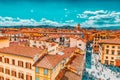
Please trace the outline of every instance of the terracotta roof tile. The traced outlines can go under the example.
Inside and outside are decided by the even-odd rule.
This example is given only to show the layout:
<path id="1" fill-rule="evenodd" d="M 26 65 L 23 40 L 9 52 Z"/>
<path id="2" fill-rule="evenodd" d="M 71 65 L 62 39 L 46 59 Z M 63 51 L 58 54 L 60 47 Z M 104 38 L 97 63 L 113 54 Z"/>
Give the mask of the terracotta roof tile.
<path id="1" fill-rule="evenodd" d="M 64 69 L 60 71 L 60 72 L 57 76 L 55 80 L 83 80 L 81 79 L 82 77 L 81 76 L 75 73 L 70 71 L 70 70 L 64 68 Z"/>
<path id="2" fill-rule="evenodd" d="M 80 54 L 78 54 L 73 57 L 75 58 L 70 61 L 70 64 L 68 64 L 71 68 L 78 72 L 78 71 L 82 71 L 84 67 L 82 66 L 84 63 L 84 55 Z"/>
<path id="3" fill-rule="evenodd" d="M 8 38 L 3 36 L 0 36 L 0 40 L 8 40 Z"/>
<path id="4" fill-rule="evenodd" d="M 116 38 L 118 39 L 108 39 L 100 40 L 99 43 L 112 44 L 120 44 L 120 39 Z"/>
<path id="5" fill-rule="evenodd" d="M 21 32 L 19 31 L 13 31 L 11 30 L 4 33 L 5 34 L 11 34 L 9 35 L 21 34 Z"/>
<path id="6" fill-rule="evenodd" d="M 0 50 L 1 53 L 3 53 L 15 55 L 27 57 L 29 57 L 33 58 L 35 54 L 40 53 L 41 50 L 42 52 L 42 50 L 38 48 L 29 47 L 25 46 L 27 47 L 24 46 L 20 46 L 16 45 L 18 46 L 13 46 L 2 48 Z"/>
<path id="7" fill-rule="evenodd" d="M 65 58 L 71 57 L 69 56 L 74 52 L 76 48 L 66 48 L 61 52 L 65 53 L 62 55 L 57 54 L 55 55 L 49 55 L 49 54 L 45 56 L 38 62 L 35 62 L 37 63 L 33 66 L 48 68 L 46 69 L 52 69 L 60 62 Z"/>

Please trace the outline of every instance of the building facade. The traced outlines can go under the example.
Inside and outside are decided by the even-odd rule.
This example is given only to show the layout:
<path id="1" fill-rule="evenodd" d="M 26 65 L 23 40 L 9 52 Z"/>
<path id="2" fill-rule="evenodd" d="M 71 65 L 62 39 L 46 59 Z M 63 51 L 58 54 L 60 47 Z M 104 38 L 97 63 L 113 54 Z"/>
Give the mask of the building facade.
<path id="1" fill-rule="evenodd" d="M 94 34 L 93 45 L 93 51 L 92 49 L 93 53 L 99 53 L 99 41 L 101 40 L 108 39 L 108 33 L 105 31 L 101 31 L 103 32 L 98 32 Z"/>
<path id="2" fill-rule="evenodd" d="M 37 54 L 41 53 L 41 50 L 36 48 L 27 47 L 19 46 L 10 46 L 12 47 L 1 48 L 0 51 L 0 80 L 35 80 L 35 68 L 32 66 L 35 61 L 34 60 L 34 55 Z"/>
<path id="3" fill-rule="evenodd" d="M 116 66 L 120 66 L 120 39 L 105 39 L 107 40 L 102 40 L 100 41 L 99 50 L 100 56 L 100 60 L 102 64 L 106 64 Z"/>

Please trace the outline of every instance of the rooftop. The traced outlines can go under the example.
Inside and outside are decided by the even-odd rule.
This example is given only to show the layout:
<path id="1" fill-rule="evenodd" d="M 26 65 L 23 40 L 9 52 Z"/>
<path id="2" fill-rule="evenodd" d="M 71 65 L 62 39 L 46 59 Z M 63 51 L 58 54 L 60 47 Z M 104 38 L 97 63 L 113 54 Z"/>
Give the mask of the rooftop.
<path id="1" fill-rule="evenodd" d="M 60 80 L 81 80 L 81 77 L 75 73 L 72 72 L 68 70 L 69 71 L 66 71 Z"/>
<path id="2" fill-rule="evenodd" d="M 120 44 L 120 39 L 116 38 L 118 39 L 108 39 L 100 40 L 99 44 L 100 43 L 109 44 Z"/>
<path id="3" fill-rule="evenodd" d="M 40 53 L 42 50 L 39 48 L 30 47 L 26 46 L 20 46 L 16 45 L 18 46 L 13 46 L 2 48 L 0 48 L 0 52 L 2 53 L 15 55 L 27 57 L 33 58 L 35 54 Z"/>
<path id="4" fill-rule="evenodd" d="M 64 59 L 70 57 L 73 52 L 74 52 L 76 48 L 74 47 L 70 48 L 66 48 L 63 50 L 61 51 L 65 54 L 61 55 L 57 54 L 56 55 L 52 55 L 48 54 L 41 59 L 38 60 L 34 65 L 34 66 L 41 67 L 49 69 L 53 69 L 56 65 Z"/>
<path id="5" fill-rule="evenodd" d="M 72 69 L 76 71 L 77 72 L 82 71 L 84 67 L 82 66 L 84 63 L 84 55 L 80 54 L 75 54 L 77 55 L 72 56 L 67 65 Z"/>
<path id="6" fill-rule="evenodd" d="M 21 32 L 20 31 L 16 31 L 10 30 L 11 31 L 7 31 L 3 34 L 8 34 L 12 35 L 21 34 Z"/>
<path id="7" fill-rule="evenodd" d="M 0 36 L 0 40 L 8 40 L 8 38 L 3 36 Z"/>
<path id="8" fill-rule="evenodd" d="M 81 80 L 82 77 L 79 75 L 65 68 L 63 69 L 62 69 L 55 79 L 56 80 Z"/>

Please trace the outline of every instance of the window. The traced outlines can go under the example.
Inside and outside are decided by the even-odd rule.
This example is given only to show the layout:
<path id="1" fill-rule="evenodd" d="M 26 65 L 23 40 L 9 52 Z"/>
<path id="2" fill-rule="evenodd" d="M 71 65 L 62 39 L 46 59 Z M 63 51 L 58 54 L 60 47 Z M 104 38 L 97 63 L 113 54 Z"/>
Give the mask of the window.
<path id="1" fill-rule="evenodd" d="M 106 53 L 107 54 L 109 54 L 109 50 L 107 48 Z"/>
<path id="2" fill-rule="evenodd" d="M 9 69 L 5 69 L 5 73 L 10 75 L 10 70 Z"/>
<path id="3" fill-rule="evenodd" d="M 120 46 L 118 46 L 118 49 L 120 49 Z"/>
<path id="4" fill-rule="evenodd" d="M 114 57 L 111 57 L 111 59 L 114 59 Z"/>
<path id="5" fill-rule="evenodd" d="M 106 59 L 108 59 L 108 56 L 106 56 Z"/>
<path id="6" fill-rule="evenodd" d="M 112 50 L 112 55 L 114 55 L 114 50 Z"/>
<path id="7" fill-rule="evenodd" d="M 109 46 L 106 47 L 109 48 Z"/>
<path id="8" fill-rule="evenodd" d="M 12 69 L 11 74 L 12 76 L 16 77 L 16 71 L 13 71 Z"/>
<path id="9" fill-rule="evenodd" d="M 36 47 L 36 45 L 33 45 L 33 47 Z"/>
<path id="10" fill-rule="evenodd" d="M 2 67 L 0 67 L 0 72 L 4 73 L 4 68 Z"/>
<path id="11" fill-rule="evenodd" d="M 0 62 L 2 62 L 2 57 L 0 57 Z"/>
<path id="12" fill-rule="evenodd" d="M 110 61 L 110 65 L 114 65 L 114 61 Z"/>
<path id="13" fill-rule="evenodd" d="M 40 68 L 36 67 L 36 73 L 39 73 L 39 69 Z"/>
<path id="14" fill-rule="evenodd" d="M 118 51 L 118 55 L 120 56 L 120 51 Z"/>
<path id="15" fill-rule="evenodd" d="M 26 75 L 26 80 L 32 80 L 32 76 L 28 75 Z"/>
<path id="16" fill-rule="evenodd" d="M 4 77 L 0 76 L 0 80 L 4 80 Z"/>
<path id="17" fill-rule="evenodd" d="M 18 74 L 18 78 L 24 79 L 24 74 L 20 72 Z"/>
<path id="18" fill-rule="evenodd" d="M 9 63 L 9 59 L 7 58 L 5 58 L 5 63 Z"/>
<path id="19" fill-rule="evenodd" d="M 104 46 L 102 46 L 102 50 L 104 50 Z"/>
<path id="20" fill-rule="evenodd" d="M 32 69 L 31 68 L 31 63 L 26 62 L 26 68 Z"/>
<path id="21" fill-rule="evenodd" d="M 12 59 L 12 65 L 15 65 L 15 61 L 16 60 Z"/>
<path id="22" fill-rule="evenodd" d="M 36 44 L 36 41 L 34 41 L 34 44 Z"/>
<path id="23" fill-rule="evenodd" d="M 105 64 L 108 64 L 108 60 L 105 60 Z"/>
<path id="24" fill-rule="evenodd" d="M 18 61 L 18 66 L 24 67 L 23 66 L 23 62 L 22 61 Z"/>
<path id="25" fill-rule="evenodd" d="M 48 75 L 48 70 L 46 69 L 44 69 L 44 75 Z"/>
<path id="26" fill-rule="evenodd" d="M 78 45 L 81 46 L 81 44 Z"/>
<path id="27" fill-rule="evenodd" d="M 112 46 L 112 48 L 115 48 L 115 46 Z"/>
<path id="28" fill-rule="evenodd" d="M 11 80 L 8 78 L 6 78 L 6 80 Z"/>
<path id="29" fill-rule="evenodd" d="M 38 76 L 37 78 L 36 76 L 36 80 L 39 80 Z"/>

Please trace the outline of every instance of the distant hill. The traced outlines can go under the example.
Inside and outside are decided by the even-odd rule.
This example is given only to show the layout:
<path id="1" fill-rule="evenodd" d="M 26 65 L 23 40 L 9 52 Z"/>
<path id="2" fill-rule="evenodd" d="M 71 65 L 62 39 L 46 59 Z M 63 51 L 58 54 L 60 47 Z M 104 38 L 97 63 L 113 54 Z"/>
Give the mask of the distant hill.
<path id="1" fill-rule="evenodd" d="M 106 27 L 98 28 L 96 29 L 103 30 L 120 30 L 120 26 L 109 26 L 111 27 Z"/>
<path id="2" fill-rule="evenodd" d="M 120 30 L 120 26 L 112 26 L 108 27 L 101 27 L 95 28 L 98 30 Z M 94 28 L 96 27 L 87 27 L 84 29 L 90 29 L 88 30 L 92 29 L 96 29 Z M 83 26 L 83 28 L 84 28 L 84 27 Z"/>
<path id="3" fill-rule="evenodd" d="M 22 26 L 0 26 L 0 28 L 56 28 L 60 29 L 58 28 L 70 29 L 74 29 L 74 26 L 65 25 L 63 26 L 56 26 L 46 25 L 32 26 L 24 26 L 20 25 Z M 96 28 L 98 30 L 120 30 L 120 26 L 112 26 L 108 27 L 100 27 Z M 88 29 L 96 29 L 94 28 L 96 27 L 83 27 L 81 28 Z"/>
<path id="4" fill-rule="evenodd" d="M 57 26 L 45 25 L 40 25 L 38 26 L 0 26 L 0 28 L 59 28 L 70 29 L 74 29 L 74 26 L 65 25 L 63 26 Z"/>

